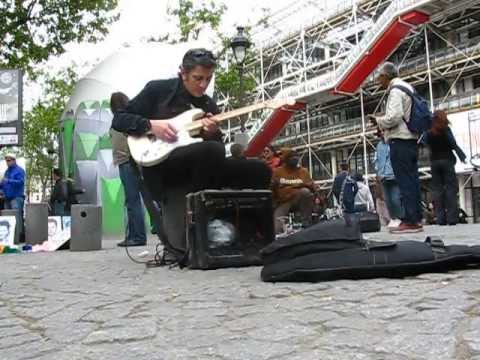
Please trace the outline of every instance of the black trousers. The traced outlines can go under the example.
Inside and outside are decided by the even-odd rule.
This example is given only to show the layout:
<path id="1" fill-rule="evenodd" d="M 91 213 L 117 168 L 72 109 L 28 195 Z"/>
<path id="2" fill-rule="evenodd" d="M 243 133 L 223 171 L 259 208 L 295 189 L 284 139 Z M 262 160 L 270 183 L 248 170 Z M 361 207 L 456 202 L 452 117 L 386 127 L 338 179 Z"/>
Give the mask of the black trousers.
<path id="1" fill-rule="evenodd" d="M 145 182 L 155 200 L 161 200 L 165 192 L 170 188 L 185 187 L 187 192 L 193 192 L 208 189 L 230 188 L 239 189 L 270 189 L 271 169 L 261 160 L 225 158 L 225 149 L 224 144 L 214 141 L 204 141 L 175 149 L 166 160 L 156 166 L 143 168 Z"/>
<path id="2" fill-rule="evenodd" d="M 225 159 L 225 146 L 221 142 L 206 141 L 175 149 L 166 160 L 156 166 L 143 168 L 143 176 L 146 187 L 151 196 L 162 208 L 162 215 L 161 220 L 163 241 L 167 240 L 172 247 L 178 250 L 186 250 L 185 227 L 185 216 L 186 206 L 185 197 L 186 193 L 209 189 L 231 188 L 236 189 L 270 189 L 271 171 L 266 164 L 258 160 L 236 159 Z"/>
<path id="3" fill-rule="evenodd" d="M 458 221 L 458 216 L 459 212 L 457 198 L 459 188 L 454 166 L 456 162 L 449 159 L 440 159 L 431 161 L 432 185 L 435 211 L 437 224 L 456 224 Z"/>

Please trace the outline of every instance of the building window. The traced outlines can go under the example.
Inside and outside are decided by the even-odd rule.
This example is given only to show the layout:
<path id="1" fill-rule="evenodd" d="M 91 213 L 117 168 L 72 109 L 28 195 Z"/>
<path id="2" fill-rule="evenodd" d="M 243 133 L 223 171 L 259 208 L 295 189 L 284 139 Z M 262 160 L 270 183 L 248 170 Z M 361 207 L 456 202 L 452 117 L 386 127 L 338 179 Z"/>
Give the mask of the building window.
<path id="1" fill-rule="evenodd" d="M 473 83 L 473 88 L 476 89 L 480 88 L 480 75 L 479 75 L 472 77 Z"/>

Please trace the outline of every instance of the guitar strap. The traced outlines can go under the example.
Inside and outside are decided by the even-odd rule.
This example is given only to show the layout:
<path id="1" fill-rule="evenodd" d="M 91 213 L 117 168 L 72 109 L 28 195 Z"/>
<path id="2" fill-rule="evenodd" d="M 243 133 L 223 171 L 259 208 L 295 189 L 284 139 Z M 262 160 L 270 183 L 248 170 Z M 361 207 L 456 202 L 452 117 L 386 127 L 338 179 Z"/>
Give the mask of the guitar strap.
<path id="1" fill-rule="evenodd" d="M 174 247 L 169 241 L 163 225 L 161 210 L 160 206 L 153 198 L 145 183 L 141 166 L 139 166 L 130 156 L 129 160 L 139 180 L 141 194 L 146 208 L 149 214 L 151 223 L 152 223 L 155 231 L 160 242 L 167 251 L 177 259 L 177 261 L 173 259 L 168 263 L 164 256 L 160 257 L 157 252 L 155 258 L 155 262 L 158 266 L 171 264 L 172 263 L 178 262 L 184 259 L 185 255 L 185 251 Z"/>

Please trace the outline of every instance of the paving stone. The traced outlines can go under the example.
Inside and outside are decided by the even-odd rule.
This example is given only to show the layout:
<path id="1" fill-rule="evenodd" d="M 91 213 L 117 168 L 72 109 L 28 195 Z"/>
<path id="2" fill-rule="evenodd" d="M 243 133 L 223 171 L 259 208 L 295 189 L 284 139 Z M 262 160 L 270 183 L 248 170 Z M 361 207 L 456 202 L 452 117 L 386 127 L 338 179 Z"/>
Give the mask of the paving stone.
<path id="1" fill-rule="evenodd" d="M 264 359 L 287 360 L 305 359 L 340 360 L 480 359 L 480 270 L 471 270 L 437 274 L 426 274 L 405 279 L 376 279 L 356 281 L 346 280 L 313 284 L 304 283 L 263 284 L 259 278 L 260 267 L 207 271 L 161 268 L 147 269 L 128 260 L 123 249 L 116 248 L 116 240 L 105 240 L 102 251 L 79 253 L 63 251 L 48 254 L 2 255 L 0 268 L 0 360 L 34 359 L 39 360 L 144 360 L 199 360 Z M 426 227 L 426 233 L 407 236 L 395 236 L 384 233 L 371 235 L 379 239 L 424 239 L 425 235 L 443 233 L 448 243 L 471 244 L 480 242 L 480 224 L 442 230 L 437 227 Z M 155 244 L 150 238 L 151 253 Z"/>

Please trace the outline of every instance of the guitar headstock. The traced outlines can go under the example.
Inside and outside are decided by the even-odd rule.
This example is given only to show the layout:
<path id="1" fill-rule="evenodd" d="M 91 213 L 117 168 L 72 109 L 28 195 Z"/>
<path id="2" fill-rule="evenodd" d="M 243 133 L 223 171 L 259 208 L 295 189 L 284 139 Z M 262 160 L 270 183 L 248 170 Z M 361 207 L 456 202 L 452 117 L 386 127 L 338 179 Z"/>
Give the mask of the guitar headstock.
<path id="1" fill-rule="evenodd" d="M 266 107 L 272 109 L 276 109 L 280 108 L 284 106 L 292 106 L 296 103 L 295 99 L 291 98 L 288 98 L 284 99 L 274 99 L 265 101 L 265 103 L 264 103 Z"/>

